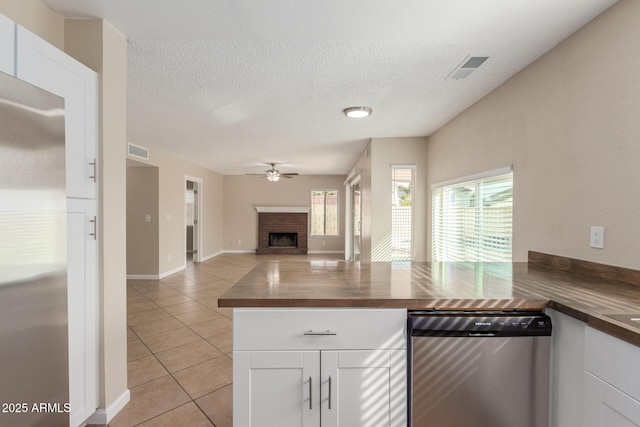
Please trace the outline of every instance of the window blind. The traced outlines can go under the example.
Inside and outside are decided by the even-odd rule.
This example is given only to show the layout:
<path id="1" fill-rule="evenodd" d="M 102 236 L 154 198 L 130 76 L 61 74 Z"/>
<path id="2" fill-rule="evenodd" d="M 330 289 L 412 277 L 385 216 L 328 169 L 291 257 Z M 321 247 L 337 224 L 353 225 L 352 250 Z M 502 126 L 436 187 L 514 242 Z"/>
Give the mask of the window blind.
<path id="1" fill-rule="evenodd" d="M 432 219 L 432 261 L 507 262 L 512 260 L 513 174 L 509 173 L 441 186 L 433 188 Z"/>

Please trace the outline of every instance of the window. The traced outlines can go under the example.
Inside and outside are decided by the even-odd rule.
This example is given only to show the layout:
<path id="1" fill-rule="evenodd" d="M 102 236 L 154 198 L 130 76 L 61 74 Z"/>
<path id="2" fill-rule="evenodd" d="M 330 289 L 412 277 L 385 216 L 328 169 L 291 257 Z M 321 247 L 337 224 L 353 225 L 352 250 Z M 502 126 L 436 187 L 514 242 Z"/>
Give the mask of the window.
<path id="1" fill-rule="evenodd" d="M 412 244 L 413 238 L 413 199 L 414 179 L 415 165 L 392 165 L 392 207 L 391 252 L 391 261 L 407 261 L 413 259 L 413 249 Z"/>
<path id="2" fill-rule="evenodd" d="M 338 190 L 313 190 L 311 193 L 311 235 L 330 236 L 338 236 Z"/>
<path id="3" fill-rule="evenodd" d="M 485 173 L 478 178 L 468 177 L 461 180 L 434 186 L 433 191 L 432 218 L 432 261 L 487 261 L 511 261 L 512 243 L 513 176 L 510 168 Z"/>

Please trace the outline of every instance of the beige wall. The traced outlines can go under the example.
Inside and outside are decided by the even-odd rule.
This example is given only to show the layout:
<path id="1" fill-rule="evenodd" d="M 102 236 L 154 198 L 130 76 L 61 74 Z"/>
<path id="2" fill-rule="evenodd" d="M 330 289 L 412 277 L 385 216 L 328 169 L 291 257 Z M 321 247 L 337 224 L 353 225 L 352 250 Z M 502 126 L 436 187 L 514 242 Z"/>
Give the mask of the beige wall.
<path id="1" fill-rule="evenodd" d="M 206 259 L 222 252 L 223 232 L 223 180 L 221 174 L 208 170 L 154 147 L 147 147 L 149 151 L 149 161 L 134 159 L 139 162 L 158 167 L 159 177 L 159 269 L 156 274 L 163 275 L 185 268 L 186 256 L 185 197 L 186 183 L 186 176 L 201 179 L 200 198 L 202 213 L 200 220 L 202 240 L 202 248 L 201 259 Z"/>
<path id="2" fill-rule="evenodd" d="M 20 25 L 47 41 L 61 50 L 64 50 L 64 39 L 65 23 L 64 18 L 54 12 L 38 0 L 0 0 L 0 12 Z"/>
<path id="3" fill-rule="evenodd" d="M 140 166 L 133 166 L 131 160 L 127 165 L 127 212 L 126 216 L 127 226 L 127 276 L 133 276 L 137 275 L 146 276 L 158 275 L 159 269 L 159 173 L 158 167 Z M 150 221 L 145 221 L 148 214 Z"/>
<path id="4" fill-rule="evenodd" d="M 127 391 L 126 289 L 126 167 L 124 154 L 126 149 L 126 106 L 127 90 L 126 39 L 108 23 L 101 20 L 66 20 L 65 25 L 65 46 L 67 53 L 99 73 L 99 103 L 100 119 L 98 161 L 99 185 L 99 232 L 101 236 L 99 253 L 100 301 L 101 330 L 100 335 L 101 350 L 100 371 L 100 406 L 107 409 L 120 400 Z"/>
<path id="5" fill-rule="evenodd" d="M 640 1 L 622 0 L 610 9 L 432 135 L 428 144 L 427 184 L 512 164 L 514 169 L 514 261 L 526 261 L 528 249 L 632 268 L 640 269 L 640 222 L 638 216 L 640 205 L 640 84 L 636 71 L 640 63 L 637 54 L 640 50 Z M 605 227 L 604 249 L 589 248 L 589 229 L 594 225 Z"/>
<path id="6" fill-rule="evenodd" d="M 308 251 L 339 251 L 344 252 L 344 184 L 345 176 L 299 176 L 292 179 L 282 179 L 276 183 L 272 183 L 260 177 L 252 176 L 226 175 L 224 179 L 224 251 L 248 251 L 255 250 L 257 246 L 257 213 L 254 206 L 283 206 L 310 207 L 310 190 L 338 190 L 340 236 L 308 236 Z"/>
<path id="7" fill-rule="evenodd" d="M 424 219 L 429 205 L 425 182 L 427 163 L 426 153 L 427 149 L 427 138 L 385 138 L 383 139 L 371 139 L 371 210 L 373 214 L 371 218 L 371 261 L 391 261 L 391 226 L 392 202 L 391 198 L 392 180 L 392 165 L 416 165 L 415 186 L 412 197 L 414 213 L 413 245 L 416 261 L 422 261 L 426 259 L 426 232 Z"/>

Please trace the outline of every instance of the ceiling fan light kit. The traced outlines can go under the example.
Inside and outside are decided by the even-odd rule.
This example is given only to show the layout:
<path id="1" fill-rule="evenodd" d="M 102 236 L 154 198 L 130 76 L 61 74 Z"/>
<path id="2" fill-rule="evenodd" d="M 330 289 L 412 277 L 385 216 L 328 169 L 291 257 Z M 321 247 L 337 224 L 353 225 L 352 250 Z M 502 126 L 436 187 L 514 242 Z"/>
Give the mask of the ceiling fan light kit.
<path id="1" fill-rule="evenodd" d="M 275 168 L 276 163 L 266 163 L 271 166 L 271 169 L 266 170 L 263 174 L 246 174 L 249 175 L 258 175 L 267 178 L 268 181 L 273 182 L 278 182 L 282 176 L 282 178 L 292 178 L 299 175 L 298 173 L 280 173 L 280 171 Z"/>
<path id="2" fill-rule="evenodd" d="M 364 118 L 369 116 L 372 114 L 372 110 L 370 107 L 360 106 L 356 106 L 358 107 L 353 107 L 345 108 L 343 111 L 346 117 L 351 118 Z"/>

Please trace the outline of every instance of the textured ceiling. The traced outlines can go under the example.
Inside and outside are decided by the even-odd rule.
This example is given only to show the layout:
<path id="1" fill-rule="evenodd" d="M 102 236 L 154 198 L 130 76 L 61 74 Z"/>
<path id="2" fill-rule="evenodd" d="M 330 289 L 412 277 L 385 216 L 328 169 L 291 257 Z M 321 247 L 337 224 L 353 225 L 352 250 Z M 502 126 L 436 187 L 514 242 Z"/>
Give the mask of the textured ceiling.
<path id="1" fill-rule="evenodd" d="M 257 173 L 268 168 L 264 163 L 277 162 L 281 171 L 305 174 L 346 174 L 369 138 L 427 136 L 613 4 L 615 0 L 356 0 L 42 0 L 51 8 L 69 18 L 101 17 L 113 25 L 128 38 L 128 139 L 138 145 L 159 147 L 223 174 Z M 491 57 L 464 81 L 444 79 L 469 55 Z M 346 119 L 342 113 L 343 108 L 361 105 L 373 107 L 373 116 L 360 120 Z"/>

